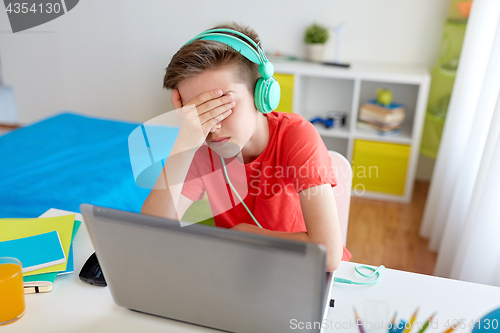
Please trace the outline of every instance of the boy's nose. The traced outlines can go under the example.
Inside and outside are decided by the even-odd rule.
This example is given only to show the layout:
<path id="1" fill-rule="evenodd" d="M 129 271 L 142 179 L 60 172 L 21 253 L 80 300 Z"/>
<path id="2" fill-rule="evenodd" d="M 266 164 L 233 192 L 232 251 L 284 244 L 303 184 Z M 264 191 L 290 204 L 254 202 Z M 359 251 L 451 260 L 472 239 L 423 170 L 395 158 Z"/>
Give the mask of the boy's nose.
<path id="1" fill-rule="evenodd" d="M 217 130 L 221 128 L 221 123 L 216 124 L 215 127 L 214 125 L 210 131 L 210 133 L 213 133 Z"/>

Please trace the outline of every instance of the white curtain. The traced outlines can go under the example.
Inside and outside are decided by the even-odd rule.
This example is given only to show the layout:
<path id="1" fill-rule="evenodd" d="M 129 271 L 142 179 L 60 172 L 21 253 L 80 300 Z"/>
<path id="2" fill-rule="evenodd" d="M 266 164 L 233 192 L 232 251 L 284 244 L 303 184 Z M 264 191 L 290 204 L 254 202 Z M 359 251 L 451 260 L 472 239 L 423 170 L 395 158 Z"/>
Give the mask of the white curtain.
<path id="1" fill-rule="evenodd" d="M 439 252 L 434 275 L 473 282 L 500 286 L 500 0 L 474 0 L 468 23 L 459 65 L 438 155 L 427 200 L 420 232 L 421 236 L 430 239 L 429 249 Z"/>

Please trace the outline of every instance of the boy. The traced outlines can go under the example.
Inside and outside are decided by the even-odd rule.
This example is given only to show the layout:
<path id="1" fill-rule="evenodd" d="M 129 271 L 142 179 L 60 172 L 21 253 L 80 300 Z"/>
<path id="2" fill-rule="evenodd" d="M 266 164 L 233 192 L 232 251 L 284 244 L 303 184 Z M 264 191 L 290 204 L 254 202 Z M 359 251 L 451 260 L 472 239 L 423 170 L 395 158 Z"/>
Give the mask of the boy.
<path id="1" fill-rule="evenodd" d="M 178 136 L 163 170 L 167 180 L 159 179 L 142 207 L 142 213 L 180 220 L 191 204 L 207 193 L 213 213 L 216 226 L 289 239 L 323 244 L 327 250 L 327 272 L 337 268 L 341 259 L 350 260 L 349 251 L 343 249 L 334 195 L 332 188 L 336 183 L 327 150 L 316 129 L 300 115 L 277 112 L 259 113 L 254 102 L 254 91 L 256 83 L 260 76 L 258 66 L 227 45 L 218 41 L 197 39 L 183 46 L 173 57 L 166 70 L 164 88 L 172 89 L 171 100 L 180 123 Z M 235 30 L 249 37 L 258 45 L 259 41 L 257 34 L 250 28 L 234 24 L 214 27 Z M 240 194 L 243 202 L 233 196 Z"/>

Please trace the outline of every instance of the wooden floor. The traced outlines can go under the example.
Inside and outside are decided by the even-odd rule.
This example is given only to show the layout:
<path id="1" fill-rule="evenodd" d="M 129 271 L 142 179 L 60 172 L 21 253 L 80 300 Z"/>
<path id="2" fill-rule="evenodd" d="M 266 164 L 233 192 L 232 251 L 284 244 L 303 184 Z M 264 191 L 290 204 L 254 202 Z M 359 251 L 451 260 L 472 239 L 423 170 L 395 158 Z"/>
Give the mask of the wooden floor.
<path id="1" fill-rule="evenodd" d="M 413 198 L 411 204 L 406 204 L 352 197 L 351 203 L 346 246 L 352 254 L 352 262 L 374 265 L 383 265 L 388 268 L 432 275 L 436 261 L 437 254 L 428 250 L 428 241 L 419 236 L 419 230 L 429 186 L 428 182 L 416 181 L 414 188 Z"/>

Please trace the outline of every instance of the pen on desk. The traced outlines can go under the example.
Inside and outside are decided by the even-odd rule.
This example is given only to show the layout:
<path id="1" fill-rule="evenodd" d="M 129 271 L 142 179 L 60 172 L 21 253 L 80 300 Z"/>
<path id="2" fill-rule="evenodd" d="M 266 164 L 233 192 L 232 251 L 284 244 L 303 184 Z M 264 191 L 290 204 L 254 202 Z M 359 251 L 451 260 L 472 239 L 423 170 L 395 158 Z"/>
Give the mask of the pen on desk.
<path id="1" fill-rule="evenodd" d="M 423 333 L 428 327 L 436 314 L 436 312 L 431 315 L 431 316 L 423 326 L 421 330 L 417 333 Z"/>
<path id="2" fill-rule="evenodd" d="M 409 323 L 410 325 L 402 332 L 404 333 L 408 333 L 411 329 L 413 325 L 413 324 L 415 321 L 419 308 L 418 306 L 411 318 Z"/>
<path id="3" fill-rule="evenodd" d="M 355 308 L 353 308 L 354 310 L 356 321 L 356 323 L 359 329 L 360 333 L 365 333 L 364 326 L 363 328 L 362 322 L 360 318 L 357 313 Z"/>
<path id="4" fill-rule="evenodd" d="M 393 318 L 391 322 L 391 325 L 389 329 L 388 328 L 388 333 L 392 333 L 396 331 L 396 326 L 395 328 L 397 313 L 397 311 L 395 311 Z"/>

